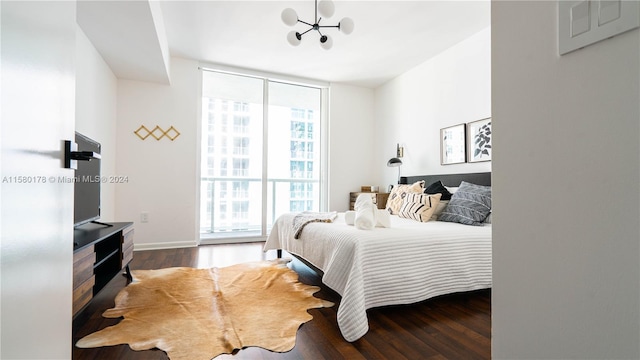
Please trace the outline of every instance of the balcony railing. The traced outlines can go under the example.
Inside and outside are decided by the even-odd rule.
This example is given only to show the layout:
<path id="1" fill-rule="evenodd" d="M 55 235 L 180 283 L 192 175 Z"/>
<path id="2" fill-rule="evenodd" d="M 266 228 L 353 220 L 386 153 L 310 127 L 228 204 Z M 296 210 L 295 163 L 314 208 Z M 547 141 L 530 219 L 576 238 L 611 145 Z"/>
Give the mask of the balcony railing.
<path id="1" fill-rule="evenodd" d="M 267 202 L 266 206 L 262 204 L 262 182 L 261 178 L 235 177 L 201 177 L 201 200 L 200 231 L 202 236 L 209 237 L 232 237 L 240 235 L 249 236 L 267 235 L 278 216 L 286 212 L 299 211 L 298 209 L 291 209 L 291 200 L 299 204 L 300 199 L 306 202 L 305 211 L 319 211 L 320 193 L 319 179 L 267 179 Z M 249 201 L 249 210 L 240 214 L 233 210 L 233 201 Z M 300 184 L 306 189 L 307 184 L 313 184 L 314 191 L 300 191 L 298 187 L 293 191 L 290 184 Z M 247 182 L 249 186 L 243 187 L 242 191 L 233 191 L 233 183 Z M 266 212 L 266 222 L 263 233 L 262 217 L 263 211 Z M 224 199 L 218 197 L 218 191 L 227 191 Z M 227 183 L 223 190 L 220 184 L 225 182 Z M 221 207 L 221 199 L 225 206 Z"/>

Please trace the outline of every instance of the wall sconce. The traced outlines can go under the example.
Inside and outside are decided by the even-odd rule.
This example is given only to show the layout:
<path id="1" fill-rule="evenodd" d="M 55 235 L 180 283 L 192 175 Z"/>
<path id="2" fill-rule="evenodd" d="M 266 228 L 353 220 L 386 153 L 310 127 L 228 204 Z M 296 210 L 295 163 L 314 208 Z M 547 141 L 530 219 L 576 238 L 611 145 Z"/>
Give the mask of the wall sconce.
<path id="1" fill-rule="evenodd" d="M 402 164 L 402 160 L 396 157 L 397 158 L 390 158 L 392 159 L 388 160 L 387 165 L 389 167 L 398 167 L 398 183 L 400 183 L 400 168 Z"/>
<path id="2" fill-rule="evenodd" d="M 403 147 L 399 145 L 399 143 L 397 144 L 396 157 L 398 158 L 402 158 L 404 155 L 404 149 Z"/>

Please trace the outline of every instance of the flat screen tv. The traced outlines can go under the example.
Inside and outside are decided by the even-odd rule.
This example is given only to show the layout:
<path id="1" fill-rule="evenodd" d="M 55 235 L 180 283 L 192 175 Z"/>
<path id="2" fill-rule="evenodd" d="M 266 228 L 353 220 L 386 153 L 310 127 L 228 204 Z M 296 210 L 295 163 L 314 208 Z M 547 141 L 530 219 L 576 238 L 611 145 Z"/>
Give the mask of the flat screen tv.
<path id="1" fill-rule="evenodd" d="M 95 158 L 90 160 L 77 160 L 77 168 L 75 171 L 74 194 L 74 226 L 78 226 L 96 220 L 100 218 L 100 202 L 101 182 L 100 159 Z M 101 154 L 101 145 L 96 141 L 77 132 L 75 134 L 75 141 L 77 145 L 77 151 L 87 151 Z"/>

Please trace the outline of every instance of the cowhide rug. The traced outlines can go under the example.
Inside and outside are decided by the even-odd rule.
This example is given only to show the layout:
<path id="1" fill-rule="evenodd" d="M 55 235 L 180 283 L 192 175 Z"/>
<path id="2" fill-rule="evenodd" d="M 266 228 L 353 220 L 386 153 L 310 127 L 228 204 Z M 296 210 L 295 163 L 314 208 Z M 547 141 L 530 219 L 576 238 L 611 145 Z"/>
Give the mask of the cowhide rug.
<path id="1" fill-rule="evenodd" d="M 115 300 L 115 307 L 104 312 L 103 316 L 109 318 L 124 317 L 118 324 L 93 333 L 79 340 L 75 346 L 82 348 L 127 344 L 134 350 L 161 349 L 173 360 L 183 359 L 187 360 L 208 359 L 249 346 L 256 346 L 278 352 L 285 352 L 294 348 L 297 329 L 313 317 L 306 311 L 311 308 L 331 307 L 333 303 L 314 297 L 319 288 L 300 283 L 297 274 L 286 266 L 287 259 L 240 264 L 222 268 L 200 269 L 181 267 L 152 270 L 132 271 L 133 282 L 120 291 Z"/>

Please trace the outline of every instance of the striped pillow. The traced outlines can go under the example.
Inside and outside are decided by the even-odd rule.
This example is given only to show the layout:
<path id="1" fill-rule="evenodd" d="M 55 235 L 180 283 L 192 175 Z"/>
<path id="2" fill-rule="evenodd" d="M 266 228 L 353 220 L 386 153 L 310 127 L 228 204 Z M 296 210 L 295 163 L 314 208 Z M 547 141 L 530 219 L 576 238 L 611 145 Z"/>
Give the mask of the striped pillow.
<path id="1" fill-rule="evenodd" d="M 424 189 L 424 181 L 420 180 L 410 185 L 397 185 L 393 187 L 387 201 L 386 205 L 386 209 L 389 213 L 393 215 L 398 214 L 399 211 L 407 194 L 410 193 L 422 193 Z"/>
<path id="2" fill-rule="evenodd" d="M 414 220 L 422 222 L 426 222 L 430 220 L 441 198 L 441 194 L 431 194 L 407 193 L 404 198 L 398 214 L 400 217 Z"/>
<path id="3" fill-rule="evenodd" d="M 438 218 L 439 221 L 454 222 L 470 225 L 481 226 L 491 211 L 492 204 L 491 201 L 491 187 L 472 184 L 463 181 L 458 189 L 453 195 L 447 206 L 443 211 Z"/>

